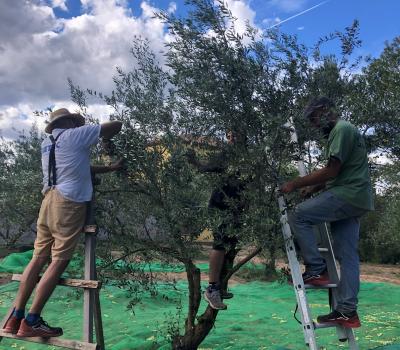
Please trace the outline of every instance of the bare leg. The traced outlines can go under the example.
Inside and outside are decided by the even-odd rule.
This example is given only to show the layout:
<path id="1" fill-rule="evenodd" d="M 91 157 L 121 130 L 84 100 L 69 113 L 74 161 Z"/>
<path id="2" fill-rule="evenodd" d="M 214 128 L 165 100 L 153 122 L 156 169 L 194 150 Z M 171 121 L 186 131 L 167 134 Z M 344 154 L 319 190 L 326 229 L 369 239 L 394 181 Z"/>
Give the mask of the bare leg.
<path id="1" fill-rule="evenodd" d="M 225 250 L 212 249 L 210 252 L 209 261 L 209 285 L 204 293 L 204 297 L 209 304 L 211 308 L 218 310 L 223 310 L 227 309 L 227 305 L 225 305 L 222 301 L 220 286 L 220 282 L 221 272 L 224 262 L 225 256 Z"/>
<path id="2" fill-rule="evenodd" d="M 62 274 L 67 266 L 68 266 L 69 260 L 55 260 L 51 262 L 37 286 L 34 299 L 31 307 L 29 312 L 35 314 L 40 314 L 44 306 L 53 292 Z"/>
<path id="3" fill-rule="evenodd" d="M 209 282 L 212 283 L 219 283 L 220 281 L 220 276 L 222 268 L 224 263 L 225 255 L 225 250 L 220 250 L 212 249 L 210 253 L 209 260 Z"/>
<path id="4" fill-rule="evenodd" d="M 21 281 L 15 302 L 15 309 L 20 310 L 24 309 L 38 281 L 39 275 L 42 270 L 44 266 L 49 260 L 49 258 L 40 258 L 34 257 L 25 269 L 22 275 Z"/>

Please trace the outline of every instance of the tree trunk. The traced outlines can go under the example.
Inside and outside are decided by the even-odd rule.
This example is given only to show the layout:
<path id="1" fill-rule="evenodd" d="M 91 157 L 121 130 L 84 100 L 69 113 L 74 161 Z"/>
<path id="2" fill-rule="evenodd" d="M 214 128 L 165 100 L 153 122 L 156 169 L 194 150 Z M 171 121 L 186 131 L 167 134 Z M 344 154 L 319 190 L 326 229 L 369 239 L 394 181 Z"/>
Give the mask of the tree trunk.
<path id="1" fill-rule="evenodd" d="M 172 345 L 174 350 L 196 350 L 208 334 L 213 327 L 216 318 L 219 310 L 215 310 L 208 306 L 204 313 L 198 318 L 196 323 L 193 328 L 189 331 L 185 328 L 185 334 L 177 336 L 173 339 L 173 343 Z"/>
<path id="2" fill-rule="evenodd" d="M 188 314 L 185 325 L 185 333 L 174 337 L 172 346 L 174 350 L 196 350 L 206 337 L 213 327 L 219 310 L 215 310 L 208 306 L 203 314 L 195 319 L 201 302 L 201 297 L 200 270 L 194 265 L 192 261 L 190 261 L 185 264 L 189 286 L 189 301 Z M 234 246 L 226 254 L 225 261 L 221 275 L 221 281 L 224 281 L 227 274 L 232 268 L 237 252 Z M 222 284 L 222 288 L 227 288 L 227 280 Z"/>
<path id="3" fill-rule="evenodd" d="M 276 271 L 276 261 L 278 248 L 281 244 L 280 237 L 280 226 L 275 226 L 274 230 L 274 234 L 273 237 L 269 243 L 268 248 L 269 258 L 265 265 L 265 276 L 267 280 L 271 280 L 271 281 L 276 279 L 278 275 Z"/>
<path id="4" fill-rule="evenodd" d="M 214 310 L 209 305 L 201 316 L 196 317 L 200 305 L 201 299 L 200 271 L 191 260 L 185 263 L 189 286 L 189 303 L 188 314 L 185 325 L 185 333 L 182 335 L 177 335 L 173 338 L 172 345 L 174 350 L 196 350 L 210 332 L 214 325 L 219 310 Z M 246 263 L 249 261 L 260 252 L 261 252 L 262 248 L 257 248 L 235 265 L 233 267 L 234 260 L 238 252 L 235 246 L 231 246 L 229 251 L 226 253 L 224 265 L 221 274 L 222 288 L 226 288 L 230 277 Z"/>
<path id="5" fill-rule="evenodd" d="M 276 268 L 276 258 L 274 253 L 270 251 L 270 255 L 268 260 L 265 264 L 265 269 L 264 274 L 265 272 L 265 277 L 268 281 L 276 279 L 277 275 Z"/>

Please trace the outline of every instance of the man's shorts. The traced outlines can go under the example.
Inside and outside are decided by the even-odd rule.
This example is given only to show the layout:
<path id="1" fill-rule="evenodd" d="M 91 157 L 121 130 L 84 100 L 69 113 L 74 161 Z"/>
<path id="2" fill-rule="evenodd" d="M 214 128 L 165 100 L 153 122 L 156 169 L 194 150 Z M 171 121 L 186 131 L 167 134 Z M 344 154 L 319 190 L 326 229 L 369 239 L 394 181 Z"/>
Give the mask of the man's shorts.
<path id="1" fill-rule="evenodd" d="M 63 197 L 57 189 L 53 188 L 46 193 L 41 206 L 37 223 L 37 237 L 34 244 L 34 257 L 46 258 L 52 256 L 52 260 L 70 260 L 83 230 L 86 214 L 86 203 L 80 203 L 72 201 Z"/>
<path id="2" fill-rule="evenodd" d="M 215 250 L 225 250 L 229 245 L 229 247 L 236 246 L 239 240 L 236 236 L 232 236 L 227 233 L 228 225 L 227 223 L 223 223 L 218 226 L 217 232 L 213 232 L 213 244 L 212 248 Z M 240 228 L 240 224 L 235 224 L 233 227 L 236 229 Z"/>

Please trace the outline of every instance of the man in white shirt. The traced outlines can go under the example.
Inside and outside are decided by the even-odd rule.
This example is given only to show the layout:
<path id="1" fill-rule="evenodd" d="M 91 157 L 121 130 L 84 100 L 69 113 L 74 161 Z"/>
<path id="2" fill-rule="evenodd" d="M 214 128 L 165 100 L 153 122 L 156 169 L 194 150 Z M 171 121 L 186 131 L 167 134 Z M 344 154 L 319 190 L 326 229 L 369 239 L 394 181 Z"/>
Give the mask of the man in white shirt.
<path id="1" fill-rule="evenodd" d="M 61 275 L 69 263 L 84 226 L 86 214 L 86 203 L 91 200 L 93 191 L 91 179 L 90 148 L 99 141 L 99 136 L 108 141 L 121 130 L 122 123 L 118 121 L 113 121 L 99 125 L 85 125 L 85 119 L 79 114 L 70 113 L 67 109 L 63 108 L 51 113 L 49 123 L 44 130 L 51 135 L 42 142 L 43 198 L 37 224 L 37 236 L 35 241 L 33 257 L 23 273 L 18 293 L 14 305 L 14 312 L 3 328 L 5 332 L 17 334 L 22 337 L 55 337 L 63 334 L 62 328 L 50 327 L 40 316 L 42 310 L 55 288 Z M 37 283 L 36 291 L 29 313 L 25 319 L 25 306 Z M 116 170 L 120 167 L 120 163 L 116 163 L 108 167 L 96 167 L 93 171 L 103 172 Z M 38 284 L 39 274 L 51 257 L 51 261 Z"/>

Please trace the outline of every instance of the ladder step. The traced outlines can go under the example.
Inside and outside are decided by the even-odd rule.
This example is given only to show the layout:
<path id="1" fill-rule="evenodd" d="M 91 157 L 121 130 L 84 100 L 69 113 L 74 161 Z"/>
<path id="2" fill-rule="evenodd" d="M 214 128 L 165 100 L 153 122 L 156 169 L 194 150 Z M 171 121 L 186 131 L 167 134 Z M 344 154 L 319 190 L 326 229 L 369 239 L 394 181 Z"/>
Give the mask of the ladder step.
<path id="1" fill-rule="evenodd" d="M 96 233 L 97 229 L 97 225 L 86 225 L 83 230 L 84 233 Z"/>
<path id="2" fill-rule="evenodd" d="M 329 284 L 318 286 L 307 284 L 305 284 L 305 289 L 324 289 L 337 288 L 337 284 L 332 283 L 330 284 Z"/>
<path id="3" fill-rule="evenodd" d="M 330 328 L 336 327 L 339 325 L 332 323 L 324 323 L 322 324 L 314 322 L 314 327 L 315 329 L 319 329 Z"/>
<path id="4" fill-rule="evenodd" d="M 98 350 L 97 344 L 84 342 L 76 340 L 70 340 L 53 337 L 54 338 L 31 337 L 19 337 L 14 334 L 6 333 L 2 330 L 0 330 L 0 337 L 10 338 L 13 339 L 38 343 L 52 345 L 65 348 L 79 350 Z"/>
<path id="5" fill-rule="evenodd" d="M 65 278 L 61 278 L 58 283 L 58 285 L 73 287 L 77 288 L 92 289 L 100 289 L 102 284 L 100 281 L 94 280 L 69 279 Z M 22 275 L 23 274 L 13 274 L 12 277 L 12 281 L 21 281 Z M 40 280 L 40 276 L 39 278 L 38 282 Z"/>

